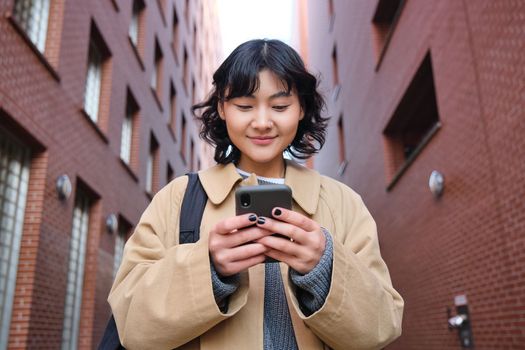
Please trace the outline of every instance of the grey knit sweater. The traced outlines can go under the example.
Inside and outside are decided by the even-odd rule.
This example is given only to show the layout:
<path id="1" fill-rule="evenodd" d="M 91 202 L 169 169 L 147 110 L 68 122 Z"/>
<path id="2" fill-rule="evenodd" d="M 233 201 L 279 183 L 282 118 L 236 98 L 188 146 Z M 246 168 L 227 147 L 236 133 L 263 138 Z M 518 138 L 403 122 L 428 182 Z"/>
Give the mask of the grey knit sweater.
<path id="1" fill-rule="evenodd" d="M 284 286 L 278 263 L 265 263 L 264 324 L 264 350 L 280 349 L 287 350 L 298 349 L 285 294 Z M 332 260 L 333 256 L 333 242 L 330 234 L 323 228 L 326 239 L 325 251 L 318 264 L 309 272 L 303 275 L 290 268 L 289 273 L 290 280 L 297 288 L 297 296 L 302 312 L 306 315 L 310 315 L 321 308 L 325 301 L 331 285 Z M 239 285 L 239 275 L 224 277 L 217 273 L 212 262 L 211 266 L 213 290 L 216 302 L 224 313 L 227 309 L 228 297 L 236 291 Z M 258 177 L 259 184 L 263 185 L 271 183 Z"/>

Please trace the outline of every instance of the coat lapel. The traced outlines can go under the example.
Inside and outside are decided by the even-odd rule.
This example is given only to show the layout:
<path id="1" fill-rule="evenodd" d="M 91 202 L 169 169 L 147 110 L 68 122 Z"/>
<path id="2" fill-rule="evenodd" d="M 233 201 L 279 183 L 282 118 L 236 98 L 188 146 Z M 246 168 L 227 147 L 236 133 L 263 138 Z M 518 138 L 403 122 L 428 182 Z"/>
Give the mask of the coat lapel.
<path id="1" fill-rule="evenodd" d="M 307 214 L 312 215 L 316 212 L 319 199 L 321 177 L 319 173 L 300 165 L 293 161 L 287 159 L 286 168 L 285 183 L 291 187 L 293 199 Z M 253 175 L 244 181 L 237 172 L 234 164 L 230 163 L 225 165 L 218 165 L 203 171 L 199 172 L 199 178 L 211 202 L 215 205 L 221 204 L 227 197 L 237 183 L 242 181 L 242 185 L 257 184 Z"/>

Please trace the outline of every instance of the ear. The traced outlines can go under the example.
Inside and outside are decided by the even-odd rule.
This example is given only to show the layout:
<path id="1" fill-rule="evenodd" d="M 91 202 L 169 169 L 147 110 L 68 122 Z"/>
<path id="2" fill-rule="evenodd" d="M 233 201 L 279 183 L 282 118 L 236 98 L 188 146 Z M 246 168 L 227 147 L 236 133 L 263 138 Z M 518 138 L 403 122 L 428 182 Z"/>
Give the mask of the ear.
<path id="1" fill-rule="evenodd" d="M 299 121 L 300 119 L 300 121 L 304 119 L 305 114 L 302 108 L 301 107 L 300 114 Z"/>
<path id="2" fill-rule="evenodd" d="M 220 101 L 221 102 L 218 102 L 217 108 L 219 115 L 222 120 L 225 120 L 224 106 L 224 102 Z"/>

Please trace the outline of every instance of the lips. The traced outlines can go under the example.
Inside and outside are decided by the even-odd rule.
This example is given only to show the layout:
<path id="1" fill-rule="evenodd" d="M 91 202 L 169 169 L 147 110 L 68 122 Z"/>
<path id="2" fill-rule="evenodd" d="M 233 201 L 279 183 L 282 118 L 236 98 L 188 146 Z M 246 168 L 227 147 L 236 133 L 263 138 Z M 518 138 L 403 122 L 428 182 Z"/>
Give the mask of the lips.
<path id="1" fill-rule="evenodd" d="M 257 145 L 266 145 L 271 144 L 276 137 L 277 136 L 256 136 L 252 137 L 248 136 L 248 137 L 252 142 L 253 143 Z"/>

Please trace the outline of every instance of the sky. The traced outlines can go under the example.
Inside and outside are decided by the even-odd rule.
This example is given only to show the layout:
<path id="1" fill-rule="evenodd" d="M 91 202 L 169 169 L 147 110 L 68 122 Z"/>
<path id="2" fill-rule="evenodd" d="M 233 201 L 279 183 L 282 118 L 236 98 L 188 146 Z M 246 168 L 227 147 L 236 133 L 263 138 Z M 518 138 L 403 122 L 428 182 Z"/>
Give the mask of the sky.
<path id="1" fill-rule="evenodd" d="M 222 34 L 223 54 L 223 59 L 240 44 L 250 39 L 263 38 L 278 39 L 290 44 L 292 39 L 292 14 L 294 10 L 294 0 L 218 0 L 218 6 L 220 26 Z"/>

